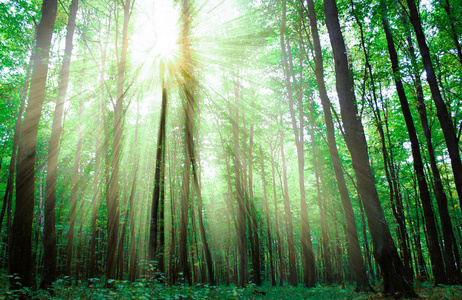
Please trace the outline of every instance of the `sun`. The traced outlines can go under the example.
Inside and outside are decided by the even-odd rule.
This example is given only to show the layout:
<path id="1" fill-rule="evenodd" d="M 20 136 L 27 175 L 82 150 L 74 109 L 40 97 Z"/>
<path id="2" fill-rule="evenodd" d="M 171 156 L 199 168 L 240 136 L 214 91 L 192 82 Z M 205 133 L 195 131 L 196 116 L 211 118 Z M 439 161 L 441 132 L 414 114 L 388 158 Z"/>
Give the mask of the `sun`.
<path id="1" fill-rule="evenodd" d="M 141 76 L 152 76 L 154 71 L 160 72 L 161 69 L 172 71 L 177 68 L 179 57 L 180 48 L 179 43 L 179 24 L 178 20 L 180 15 L 179 8 L 174 5 L 173 0 L 142 0 L 138 2 L 138 13 L 134 14 L 135 29 L 133 33 L 133 46 L 132 57 L 134 64 L 141 68 Z"/>

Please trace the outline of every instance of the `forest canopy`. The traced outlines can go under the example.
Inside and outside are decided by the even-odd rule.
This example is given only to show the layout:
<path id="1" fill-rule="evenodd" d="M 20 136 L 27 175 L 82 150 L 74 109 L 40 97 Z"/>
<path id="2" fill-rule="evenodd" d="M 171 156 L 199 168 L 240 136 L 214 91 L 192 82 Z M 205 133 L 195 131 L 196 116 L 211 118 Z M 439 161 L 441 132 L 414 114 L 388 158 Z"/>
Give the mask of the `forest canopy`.
<path id="1" fill-rule="evenodd" d="M 122 281 L 164 286 L 234 286 L 239 288 L 269 286 L 298 286 L 308 290 L 322 286 L 351 284 L 357 292 L 381 291 L 388 295 L 415 297 L 421 284 L 462 285 L 460 254 L 462 249 L 462 167 L 460 154 L 462 126 L 462 6 L 461 0 L 323 0 L 226 0 L 0 0 L 0 192 L 3 196 L 0 214 L 0 272 L 11 295 L 26 295 L 30 290 L 50 290 L 62 281 L 75 286 L 98 284 L 110 289 Z"/>

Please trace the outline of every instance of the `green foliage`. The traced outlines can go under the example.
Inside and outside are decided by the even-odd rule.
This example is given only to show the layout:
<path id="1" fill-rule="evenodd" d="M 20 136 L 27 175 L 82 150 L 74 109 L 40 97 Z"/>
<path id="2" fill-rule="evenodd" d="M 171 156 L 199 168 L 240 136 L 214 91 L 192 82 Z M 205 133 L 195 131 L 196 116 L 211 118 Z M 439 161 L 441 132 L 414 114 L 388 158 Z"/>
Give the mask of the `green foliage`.
<path id="1" fill-rule="evenodd" d="M 357 293 L 351 285 L 337 285 L 323 286 L 319 285 L 314 288 L 307 289 L 300 286 L 296 287 L 287 286 L 279 287 L 273 287 L 269 285 L 258 287 L 251 285 L 241 288 L 234 286 L 211 286 L 199 284 L 190 287 L 181 285 L 170 286 L 160 283 L 142 279 L 135 282 L 122 281 L 114 280 L 114 288 L 105 288 L 104 283 L 97 278 L 91 278 L 85 283 L 80 282 L 78 286 L 70 286 L 66 278 L 57 280 L 50 291 L 43 290 L 33 291 L 29 289 L 9 290 L 5 288 L 1 289 L 0 299 L 15 299 L 26 295 L 31 299 L 128 299 L 167 299 L 171 300 L 188 299 L 266 299 L 270 300 L 285 299 L 395 299 L 380 293 Z M 460 299 L 462 295 L 462 286 L 434 286 L 430 283 L 423 283 L 421 287 L 416 290 L 422 299 Z"/>

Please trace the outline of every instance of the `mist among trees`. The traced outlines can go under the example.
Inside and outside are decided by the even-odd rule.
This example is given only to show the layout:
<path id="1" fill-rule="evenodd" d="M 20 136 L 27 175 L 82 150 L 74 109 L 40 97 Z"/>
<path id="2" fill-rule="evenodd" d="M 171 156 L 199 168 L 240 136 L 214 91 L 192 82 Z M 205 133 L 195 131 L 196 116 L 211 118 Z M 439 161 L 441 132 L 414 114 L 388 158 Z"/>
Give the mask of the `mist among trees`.
<path id="1" fill-rule="evenodd" d="M 3 196 L 0 214 L 0 279 L 4 298 L 139 298 L 154 299 L 231 298 L 361 298 L 376 294 L 397 297 L 462 297 L 461 257 L 462 233 L 462 170 L 461 157 L 462 107 L 462 3 L 458 0 L 423 1 L 293 0 L 269 1 L 241 0 L 115 0 L 0 0 L 0 192 Z"/>

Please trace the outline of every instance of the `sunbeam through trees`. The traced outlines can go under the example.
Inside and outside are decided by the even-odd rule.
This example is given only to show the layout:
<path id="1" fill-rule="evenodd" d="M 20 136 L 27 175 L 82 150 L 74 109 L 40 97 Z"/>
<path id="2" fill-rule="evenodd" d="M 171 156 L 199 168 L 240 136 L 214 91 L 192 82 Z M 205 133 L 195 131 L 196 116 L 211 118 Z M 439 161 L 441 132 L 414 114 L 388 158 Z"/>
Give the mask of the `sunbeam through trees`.
<path id="1" fill-rule="evenodd" d="M 0 215 L 0 298 L 5 299 L 194 299 L 271 299 L 419 297 L 454 299 L 462 297 L 462 167 L 461 163 L 462 101 L 462 0 L 281 0 L 0 0 L 0 192 L 3 196 Z"/>

